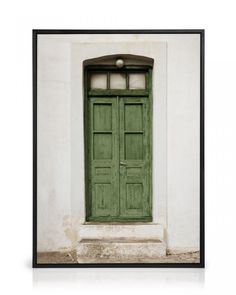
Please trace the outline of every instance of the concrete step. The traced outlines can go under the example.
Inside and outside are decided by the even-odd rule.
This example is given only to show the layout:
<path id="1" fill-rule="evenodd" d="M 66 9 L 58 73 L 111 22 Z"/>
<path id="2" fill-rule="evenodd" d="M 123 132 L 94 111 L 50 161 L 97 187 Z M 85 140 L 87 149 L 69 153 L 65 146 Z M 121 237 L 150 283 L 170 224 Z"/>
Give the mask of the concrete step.
<path id="1" fill-rule="evenodd" d="M 164 240 L 164 230 L 162 225 L 155 223 L 131 223 L 133 224 L 127 223 L 91 223 L 89 222 L 81 225 L 79 233 L 80 239 L 115 239 L 119 238 L 140 239 L 155 239 Z"/>
<path id="2" fill-rule="evenodd" d="M 162 257 L 166 256 L 166 246 L 164 242 L 160 240 L 156 239 L 103 239 L 85 239 L 80 241 L 77 249 L 78 261 L 80 263 L 144 263 L 148 263 L 157 261 Z"/>

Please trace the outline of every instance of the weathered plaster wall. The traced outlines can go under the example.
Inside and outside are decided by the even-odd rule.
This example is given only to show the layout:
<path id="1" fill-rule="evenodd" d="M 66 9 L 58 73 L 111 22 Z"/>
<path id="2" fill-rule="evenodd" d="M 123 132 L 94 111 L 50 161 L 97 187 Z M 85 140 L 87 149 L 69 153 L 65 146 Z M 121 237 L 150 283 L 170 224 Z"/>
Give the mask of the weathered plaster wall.
<path id="1" fill-rule="evenodd" d="M 70 241 L 67 237 L 62 225 L 66 220 L 66 216 L 71 216 L 70 187 L 71 165 L 70 152 L 71 148 L 70 143 L 70 91 L 70 43 L 39 42 L 38 51 L 38 147 L 38 220 L 37 224 L 38 232 L 38 250 L 52 250 L 70 246 Z"/>
<path id="2" fill-rule="evenodd" d="M 104 55 L 124 53 L 143 55 L 154 58 L 153 89 L 154 96 L 153 100 L 153 211 L 154 223 L 163 224 L 166 228 L 168 248 L 180 251 L 184 249 L 199 249 L 199 76 L 199 37 L 195 35 L 95 35 L 90 36 L 68 35 L 43 35 L 38 37 L 38 159 L 38 225 L 38 251 L 56 250 L 76 245 L 79 233 L 79 226 L 85 219 L 84 186 L 83 97 L 83 89 L 82 64 L 83 60 Z"/>

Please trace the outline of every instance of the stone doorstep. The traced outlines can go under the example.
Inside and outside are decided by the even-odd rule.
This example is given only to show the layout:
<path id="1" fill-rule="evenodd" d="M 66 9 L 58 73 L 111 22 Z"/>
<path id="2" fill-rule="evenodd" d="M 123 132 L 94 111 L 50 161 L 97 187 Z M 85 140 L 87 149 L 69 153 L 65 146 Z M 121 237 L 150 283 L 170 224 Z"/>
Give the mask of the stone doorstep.
<path id="1" fill-rule="evenodd" d="M 80 239 L 115 239 L 119 238 L 140 239 L 155 239 L 164 240 L 164 229 L 161 224 L 153 223 L 131 223 L 133 224 L 127 223 L 123 224 L 119 223 L 92 223 L 88 222 L 80 225 L 79 234 Z"/>
<path id="2" fill-rule="evenodd" d="M 160 240 L 156 239 L 124 239 L 85 239 L 80 241 L 77 248 L 78 262 L 81 263 L 91 263 L 96 262 L 101 263 L 124 262 L 143 262 L 157 259 L 158 258 L 166 256 L 166 246 L 164 242 Z"/>

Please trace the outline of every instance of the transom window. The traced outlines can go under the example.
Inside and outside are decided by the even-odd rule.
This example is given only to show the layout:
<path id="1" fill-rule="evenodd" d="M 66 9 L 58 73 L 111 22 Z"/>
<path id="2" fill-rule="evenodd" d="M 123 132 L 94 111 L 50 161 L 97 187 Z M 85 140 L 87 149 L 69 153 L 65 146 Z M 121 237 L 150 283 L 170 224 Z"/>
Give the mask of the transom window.
<path id="1" fill-rule="evenodd" d="M 105 72 L 107 73 L 101 72 L 102 73 L 96 72 L 91 72 L 90 75 L 90 89 L 93 90 L 104 90 L 108 89 L 115 90 L 145 90 L 146 88 L 146 73 L 144 72 L 119 72 L 115 71 L 117 72 Z"/>

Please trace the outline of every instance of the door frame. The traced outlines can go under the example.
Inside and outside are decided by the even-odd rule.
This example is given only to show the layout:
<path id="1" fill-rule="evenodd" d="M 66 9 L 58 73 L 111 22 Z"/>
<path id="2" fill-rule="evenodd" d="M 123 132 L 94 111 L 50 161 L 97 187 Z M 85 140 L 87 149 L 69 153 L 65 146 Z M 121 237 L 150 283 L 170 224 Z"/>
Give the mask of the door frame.
<path id="1" fill-rule="evenodd" d="M 85 204 L 86 222 L 90 221 L 103 222 L 115 221 L 116 222 L 152 222 L 152 164 L 153 142 L 153 102 L 152 79 L 152 66 L 148 65 L 129 65 L 122 67 L 122 69 L 112 65 L 88 65 L 84 67 L 83 81 L 84 91 L 84 111 L 83 115 L 84 123 L 84 146 L 85 156 L 84 160 L 85 184 Z M 90 186 L 91 184 L 89 180 L 89 151 L 90 147 L 89 142 L 89 120 L 88 116 L 89 108 L 89 96 L 102 97 L 106 96 L 109 97 L 115 96 L 130 97 L 134 96 L 137 97 L 147 97 L 149 101 L 149 126 L 148 130 L 149 134 L 149 142 L 150 146 L 149 153 L 150 151 L 148 166 L 149 166 L 148 173 L 149 173 L 148 178 L 147 184 L 149 187 L 149 207 L 150 216 L 138 218 L 137 217 L 133 218 L 128 217 L 128 219 L 116 217 L 102 217 L 100 218 L 96 217 L 95 219 L 91 218 L 92 199 L 90 195 L 91 190 Z M 90 90 L 88 84 L 90 72 L 107 72 L 105 71 L 114 72 L 132 72 L 130 73 L 145 72 L 146 74 L 146 90 L 100 90 Z"/>

